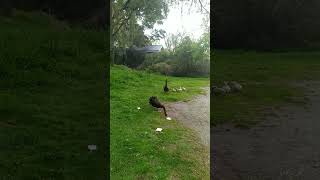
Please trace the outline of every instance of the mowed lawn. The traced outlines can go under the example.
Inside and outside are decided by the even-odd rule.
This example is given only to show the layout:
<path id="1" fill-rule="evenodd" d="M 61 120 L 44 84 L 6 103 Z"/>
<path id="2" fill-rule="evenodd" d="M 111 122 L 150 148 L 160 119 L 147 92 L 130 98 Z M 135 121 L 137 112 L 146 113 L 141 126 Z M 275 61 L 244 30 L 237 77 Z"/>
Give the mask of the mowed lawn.
<path id="1" fill-rule="evenodd" d="M 221 85 L 223 81 L 229 81 L 234 80 L 240 82 L 243 86 L 243 93 L 231 94 L 224 97 L 213 97 L 211 100 L 211 124 L 216 125 L 226 123 L 231 123 L 236 126 L 241 127 L 249 127 L 260 121 L 265 111 L 270 108 L 274 108 L 285 105 L 289 103 L 301 103 L 301 105 L 306 102 L 304 90 L 302 88 L 298 88 L 293 84 L 306 80 L 320 80 L 320 52 L 277 52 L 272 53 L 260 52 L 228 51 L 220 51 L 218 50 L 214 52 L 213 61 L 211 69 L 211 80 L 213 84 Z"/>
<path id="2" fill-rule="evenodd" d="M 193 96 L 203 92 L 199 87 L 209 86 L 209 78 L 188 78 L 168 77 L 152 74 L 142 71 L 136 71 L 123 66 L 113 66 L 111 69 L 111 120 L 110 125 L 111 137 L 111 179 L 209 179 L 209 151 L 199 141 L 195 134 L 190 130 L 183 127 L 175 120 L 170 121 L 166 120 L 162 112 L 157 112 L 149 103 L 149 96 L 157 96 L 161 102 L 165 102 L 183 100 L 188 100 Z M 182 86 L 188 89 L 187 91 L 178 93 L 171 92 L 167 94 L 163 93 L 163 88 L 166 77 L 168 80 L 169 88 Z M 154 132 L 157 127 L 163 128 L 163 133 Z M 140 111 L 136 107 L 141 107 Z"/>
<path id="3" fill-rule="evenodd" d="M 29 13 L 17 12 L 10 18 L 0 17 L 0 133 L 0 179 L 40 179 L 105 179 L 107 171 L 106 167 L 107 129 L 106 109 L 107 100 L 106 91 L 107 61 L 105 51 L 105 32 L 89 31 L 71 28 L 47 15 L 39 13 Z M 94 152 L 89 152 L 87 148 L 88 144 L 95 144 L 99 148 Z"/>

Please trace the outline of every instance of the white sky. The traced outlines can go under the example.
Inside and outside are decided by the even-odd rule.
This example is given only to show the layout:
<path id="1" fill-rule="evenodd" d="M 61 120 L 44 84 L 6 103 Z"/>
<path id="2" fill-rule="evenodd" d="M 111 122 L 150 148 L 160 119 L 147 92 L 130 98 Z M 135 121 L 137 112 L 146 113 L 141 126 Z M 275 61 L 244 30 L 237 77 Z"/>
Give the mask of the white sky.
<path id="1" fill-rule="evenodd" d="M 167 34 L 174 34 L 183 33 L 183 32 L 187 34 L 192 38 L 196 39 L 200 37 L 202 35 L 203 31 L 201 25 L 203 22 L 203 18 L 206 16 L 199 12 L 198 11 L 197 13 L 198 9 L 194 4 L 191 8 L 190 13 L 189 10 L 190 5 L 185 5 L 183 9 L 183 12 L 181 14 L 181 6 L 173 6 L 169 8 L 169 12 L 167 17 L 168 18 L 162 21 L 165 22 L 161 25 L 156 24 L 154 28 L 159 29 L 161 29 L 160 28 L 165 30 Z M 165 46 L 164 40 L 162 38 L 158 44 Z M 209 11 L 210 9 L 209 2 L 211 1 L 207 1 L 206 9 Z M 146 29 L 145 33 L 150 36 L 151 30 L 147 30 Z"/>

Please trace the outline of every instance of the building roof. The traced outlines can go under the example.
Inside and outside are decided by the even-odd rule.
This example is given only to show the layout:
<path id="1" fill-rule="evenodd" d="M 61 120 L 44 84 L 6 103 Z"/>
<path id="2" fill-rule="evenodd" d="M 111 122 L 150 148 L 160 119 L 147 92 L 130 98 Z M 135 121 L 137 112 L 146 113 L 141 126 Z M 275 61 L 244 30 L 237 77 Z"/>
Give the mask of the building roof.
<path id="1" fill-rule="evenodd" d="M 152 46 L 148 46 L 144 47 L 144 51 L 147 53 L 160 52 L 162 47 L 162 45 L 150 45 Z"/>
<path id="2" fill-rule="evenodd" d="M 135 50 L 145 53 L 156 53 L 161 51 L 162 45 L 148 45 L 150 46 L 146 46 L 141 48 L 134 48 Z"/>

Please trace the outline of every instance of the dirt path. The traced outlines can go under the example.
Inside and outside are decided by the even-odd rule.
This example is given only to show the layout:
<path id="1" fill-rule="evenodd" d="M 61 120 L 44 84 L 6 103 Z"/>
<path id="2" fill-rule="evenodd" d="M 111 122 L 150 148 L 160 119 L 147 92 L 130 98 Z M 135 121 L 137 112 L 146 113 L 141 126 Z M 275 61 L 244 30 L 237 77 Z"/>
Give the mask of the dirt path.
<path id="1" fill-rule="evenodd" d="M 181 102 L 171 103 L 167 104 L 168 114 L 171 117 L 178 120 L 179 121 L 187 127 L 194 130 L 199 136 L 201 140 L 204 145 L 209 146 L 210 142 L 210 98 L 209 87 L 207 87 L 203 89 L 205 89 L 206 93 L 205 95 L 199 95 L 190 101 L 186 102 Z"/>
<path id="2" fill-rule="evenodd" d="M 262 180 L 266 179 L 275 180 L 301 180 L 313 180 L 320 179 L 320 82 L 304 82 L 298 84 L 309 89 L 307 96 L 309 100 L 306 106 L 292 105 L 275 110 L 273 116 L 267 116 L 265 121 L 255 127 L 248 130 L 244 129 L 236 129 L 228 126 L 228 125 L 212 128 L 213 134 L 213 139 L 212 147 L 215 153 L 212 157 L 216 159 L 217 164 L 216 167 L 217 171 L 215 180 L 225 179 L 230 180 L 236 179 L 251 180 L 257 179 Z M 230 131 L 226 131 L 227 127 Z"/>

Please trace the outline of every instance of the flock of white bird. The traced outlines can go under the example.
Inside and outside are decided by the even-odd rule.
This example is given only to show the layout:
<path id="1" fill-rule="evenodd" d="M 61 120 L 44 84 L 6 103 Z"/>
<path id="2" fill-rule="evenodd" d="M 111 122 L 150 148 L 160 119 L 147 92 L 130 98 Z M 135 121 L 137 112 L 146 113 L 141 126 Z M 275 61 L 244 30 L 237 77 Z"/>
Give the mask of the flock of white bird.
<path id="1" fill-rule="evenodd" d="M 242 85 L 240 83 L 233 81 L 230 82 L 224 81 L 224 85 L 220 87 L 214 86 L 211 87 L 211 92 L 215 95 L 225 95 L 229 93 L 235 92 L 239 92 L 242 91 Z"/>
<path id="2" fill-rule="evenodd" d="M 186 91 L 186 88 L 184 87 L 181 87 L 177 88 L 172 88 L 173 93 L 174 92 L 177 92 Z"/>

